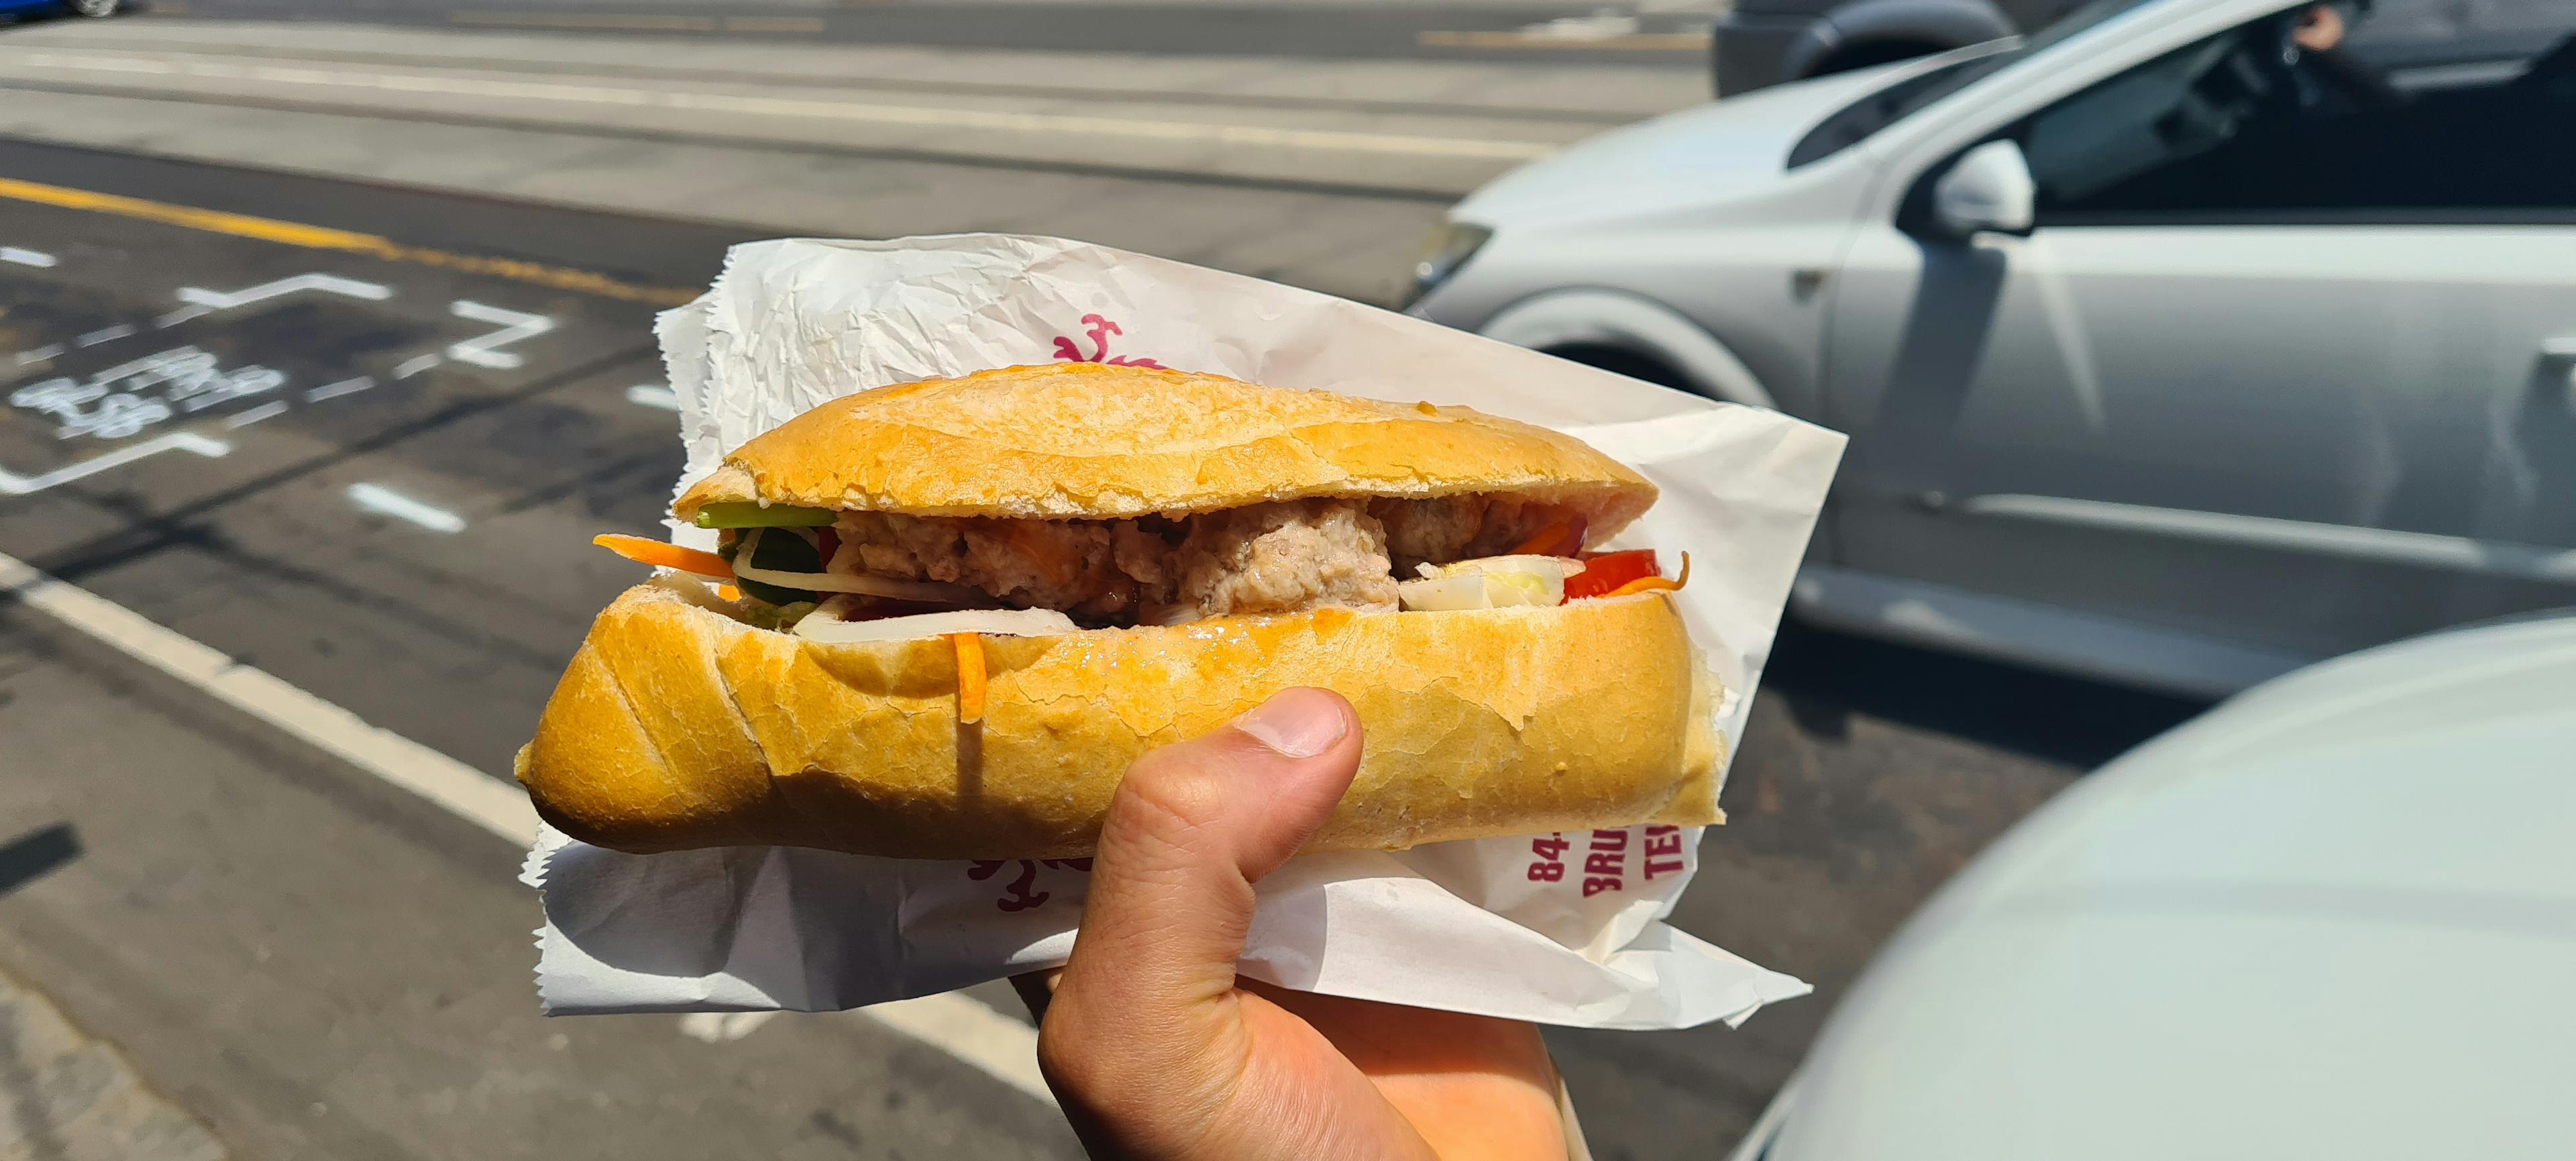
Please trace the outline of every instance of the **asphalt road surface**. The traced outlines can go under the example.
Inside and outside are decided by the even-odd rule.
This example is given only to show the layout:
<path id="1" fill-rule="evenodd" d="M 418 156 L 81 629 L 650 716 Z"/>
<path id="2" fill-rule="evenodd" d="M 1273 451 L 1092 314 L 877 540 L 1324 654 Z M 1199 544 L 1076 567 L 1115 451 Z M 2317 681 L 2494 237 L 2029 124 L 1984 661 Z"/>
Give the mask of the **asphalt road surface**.
<path id="1" fill-rule="evenodd" d="M 592 613 L 637 573 L 586 544 L 594 532 L 653 532 L 681 460 L 647 322 L 712 275 L 726 243 L 773 232 L 757 224 L 607 213 L 608 194 L 568 183 L 554 205 L 458 194 L 328 157 L 289 172 L 0 140 L 0 531 L 0 550 L 476 769 L 500 776 Z M 694 1025 L 668 1016 L 543 1021 L 528 989 L 530 906 L 508 845 L 80 639 L 31 608 L 0 615 L 0 967 L 45 995 L 241 1156 L 1011 1156 L 1071 1156 L 1072 1140 L 1043 1101 L 924 1042 L 854 1016 Z M 2090 766 L 2194 711 L 2182 703 L 1793 628 L 1784 637 L 1693 887 L 1676 916 L 1683 927 L 1820 987 L 1734 1031 L 1551 1034 L 1597 1150 L 1605 1157 L 1717 1156 L 1751 1122 L 1868 953 L 1921 897 L 2001 829 Z M 1010 208 L 1020 229 L 1086 215 L 1151 243 L 1164 205 L 1295 234 L 1324 226 L 1274 216 L 1281 197 L 1438 211 L 1428 198 L 1219 182 L 1183 169 L 1074 175 L 996 148 L 988 159 L 845 157 L 858 171 L 898 170 L 913 198 L 877 210 L 881 234 L 958 227 L 942 208 L 997 180 L 1091 183 Z M 1178 255 L 1359 294 L 1405 257 L 1337 244 Z M 57 137 L 200 113 L 173 95 L 10 90 L 0 104 L 53 99 Z M 334 111 L 234 106 L 226 139 L 196 138 L 202 155 L 288 140 Z M 459 126 L 459 143 L 525 143 L 521 127 Z M 364 120 L 389 135 L 428 121 Z"/>
<path id="2" fill-rule="evenodd" d="M 322 19 L 413 26 L 620 33 L 688 37 L 716 34 L 752 38 L 955 47 L 1321 58 L 1486 59 L 1498 56 L 1535 62 L 1610 61 L 1705 67 L 1709 28 L 1721 6 L 1697 3 L 1435 2 L 1356 3 L 1346 0 L 1091 3 L 1074 0 L 977 0 L 919 3 L 733 0 L 688 4 L 656 0 L 540 0 L 534 3 L 458 3 L 430 0 L 146 0 L 141 11 L 206 19 Z"/>

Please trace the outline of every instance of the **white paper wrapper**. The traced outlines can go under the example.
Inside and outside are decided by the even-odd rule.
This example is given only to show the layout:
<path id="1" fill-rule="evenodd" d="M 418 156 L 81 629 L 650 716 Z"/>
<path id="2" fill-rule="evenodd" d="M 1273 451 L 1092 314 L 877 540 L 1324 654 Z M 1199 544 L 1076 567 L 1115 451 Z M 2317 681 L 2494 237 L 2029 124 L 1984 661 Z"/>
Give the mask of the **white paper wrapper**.
<path id="1" fill-rule="evenodd" d="M 687 483 L 714 469 L 724 451 L 831 398 L 886 384 L 1064 359 L 1152 363 L 1275 385 L 1464 406 L 1572 432 L 1652 477 L 1664 496 L 1620 544 L 1693 550 L 1694 575 L 1678 600 L 1728 693 L 1717 709 L 1732 755 L 1784 601 L 1844 442 L 1841 436 L 1772 412 L 1723 405 L 1313 292 L 1081 243 L 1027 236 L 964 235 L 875 242 L 788 240 L 738 246 L 708 294 L 662 316 L 659 330 L 688 448 Z M 948 990 L 1064 961 L 1088 879 L 1080 861 L 953 863 L 875 859 L 791 848 L 741 848 L 636 856 L 591 847 L 547 830 L 523 875 L 544 902 L 537 983 L 549 1013 L 835 1010 Z M 1640 827 L 1296 858 L 1264 882 L 1241 973 L 1295 989 L 1565 1025 L 1649 1029 L 1743 1020 L 1760 1006 L 1810 989 L 1662 923 L 1696 869 L 1697 828 Z M 712 532 L 675 526 L 676 540 L 712 548 Z"/>

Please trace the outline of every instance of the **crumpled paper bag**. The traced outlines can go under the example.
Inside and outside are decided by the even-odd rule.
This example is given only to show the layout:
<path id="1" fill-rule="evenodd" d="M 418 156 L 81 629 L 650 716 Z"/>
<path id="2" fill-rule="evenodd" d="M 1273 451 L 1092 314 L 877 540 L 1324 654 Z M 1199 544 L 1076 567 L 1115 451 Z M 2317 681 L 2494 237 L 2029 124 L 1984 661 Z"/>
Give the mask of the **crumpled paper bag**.
<path id="1" fill-rule="evenodd" d="M 1727 692 L 1715 708 L 1732 757 L 1778 618 L 1844 442 L 1841 436 L 1773 412 L 1720 404 L 1325 295 L 1112 249 L 1039 236 L 959 235 L 878 241 L 781 240 L 737 246 L 710 292 L 662 316 L 658 328 L 689 454 L 683 486 L 716 468 L 724 451 L 831 398 L 886 384 L 1059 359 L 1162 366 L 1395 400 L 1458 404 L 1571 432 L 1640 469 L 1664 491 L 1660 502 L 1617 546 L 1693 550 L 1693 579 L 1677 600 Z M 637 856 L 591 847 L 547 828 L 522 875 L 543 900 L 538 990 L 549 1013 L 833 1010 L 934 993 L 1063 962 L 1071 946 L 1088 875 L 1085 860 L 954 862 L 888 860 L 792 848 L 749 847 Z M 1646 1029 L 1741 1021 L 1761 1006 L 1810 989 L 1663 923 L 1696 869 L 1699 828 L 1642 827 L 1297 857 L 1263 882 L 1240 973 L 1294 989 L 1564 1025 Z M 674 524 L 674 539 L 711 549 L 714 533 Z"/>

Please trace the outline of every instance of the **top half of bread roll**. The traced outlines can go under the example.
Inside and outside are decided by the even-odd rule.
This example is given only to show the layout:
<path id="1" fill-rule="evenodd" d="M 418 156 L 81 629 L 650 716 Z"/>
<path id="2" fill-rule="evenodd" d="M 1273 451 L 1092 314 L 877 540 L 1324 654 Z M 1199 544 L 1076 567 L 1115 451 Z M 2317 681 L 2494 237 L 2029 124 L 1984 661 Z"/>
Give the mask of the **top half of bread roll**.
<path id="1" fill-rule="evenodd" d="M 1327 392 L 1259 386 L 1216 375 L 1110 364 L 1069 363 L 1016 367 L 875 389 L 834 400 L 741 445 L 673 505 L 683 521 L 711 503 L 745 502 L 929 517 L 1071 520 L 1175 516 L 1307 498 L 1426 499 L 1470 495 L 1505 496 L 1561 509 L 1581 520 L 1587 542 L 1598 543 L 1646 511 L 1657 490 L 1639 474 L 1567 435 L 1459 407 L 1387 403 Z"/>

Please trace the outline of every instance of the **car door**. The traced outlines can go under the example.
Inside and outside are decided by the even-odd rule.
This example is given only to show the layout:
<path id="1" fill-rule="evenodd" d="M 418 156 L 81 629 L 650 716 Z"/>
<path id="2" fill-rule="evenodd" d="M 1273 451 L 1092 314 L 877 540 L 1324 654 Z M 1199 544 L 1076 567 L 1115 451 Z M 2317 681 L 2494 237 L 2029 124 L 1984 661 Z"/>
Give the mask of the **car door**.
<path id="1" fill-rule="evenodd" d="M 2384 0 L 2374 6 L 2302 5 L 2197 39 L 1954 142 L 1947 156 L 1992 139 L 2016 141 L 2037 185 L 2035 227 L 2025 236 L 1943 237 L 1924 211 L 1943 164 L 1920 166 L 1891 220 L 1860 232 L 1837 276 L 1826 377 L 1834 420 L 1854 435 L 1837 494 L 1841 559 L 1862 571 L 2072 609 L 2291 658 L 2321 656 L 2484 615 L 2576 602 L 2576 403 L 2567 392 L 2576 307 L 2576 5 L 2557 5 L 2554 22 L 2476 60 L 2426 49 L 2424 36 L 2487 36 L 2478 26 L 2420 19 L 2424 0 Z M 2376 18 L 2406 19 L 2418 67 L 2385 67 L 2354 49 Z"/>

